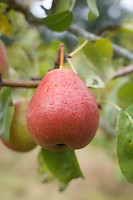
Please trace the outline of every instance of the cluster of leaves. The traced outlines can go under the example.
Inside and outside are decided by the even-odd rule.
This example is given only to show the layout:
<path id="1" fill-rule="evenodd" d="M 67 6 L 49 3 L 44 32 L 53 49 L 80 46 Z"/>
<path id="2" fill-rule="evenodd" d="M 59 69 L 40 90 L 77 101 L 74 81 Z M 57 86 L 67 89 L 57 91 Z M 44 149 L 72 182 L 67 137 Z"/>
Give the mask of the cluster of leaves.
<path id="1" fill-rule="evenodd" d="M 73 7 L 73 2 L 71 7 L 71 0 L 66 0 L 64 5 L 61 0 L 59 0 L 57 5 L 56 5 L 53 13 L 47 17 L 42 20 L 45 26 L 46 26 L 50 29 L 54 31 L 64 31 L 68 29 L 73 20 L 73 15 L 72 11 Z M 99 13 L 96 4 L 96 0 L 86 0 L 89 7 L 88 20 L 95 20 L 99 15 Z"/>
<path id="2" fill-rule="evenodd" d="M 125 59 L 113 58 L 113 51 L 111 41 L 116 40 L 116 35 L 119 40 L 119 44 L 128 49 L 131 48 L 132 35 L 133 31 L 130 25 L 124 24 L 123 26 L 115 31 L 109 31 L 105 39 L 98 39 L 85 41 L 81 38 L 78 39 L 77 51 L 70 53 L 72 56 L 71 62 L 72 66 L 65 62 L 64 68 L 69 68 L 73 67 L 78 74 L 83 80 L 88 87 L 92 88 L 92 90 L 96 95 L 97 100 L 100 104 L 104 98 L 105 99 L 114 104 L 119 105 L 119 113 L 115 108 L 110 105 L 105 105 L 101 112 L 101 115 L 105 120 L 108 126 L 112 128 L 115 133 L 115 128 L 117 125 L 117 154 L 120 167 L 124 175 L 128 181 L 132 182 L 133 178 L 133 172 L 132 168 L 133 162 L 132 156 L 133 152 L 133 93 L 133 79 L 132 75 L 120 78 L 116 80 L 112 80 L 116 70 L 125 65 Z M 58 47 L 61 39 L 52 43 L 49 45 L 45 44 L 36 27 L 28 28 L 25 20 L 22 15 L 12 11 L 5 13 L 7 6 L 2 4 L 0 8 L 0 18 L 1 16 L 0 32 L 5 35 L 11 34 L 4 39 L 7 43 L 7 50 L 10 67 L 10 72 L 9 79 L 15 79 L 30 80 L 31 77 L 44 76 L 48 71 L 52 69 L 57 52 Z M 43 176 L 45 182 L 55 178 L 59 179 L 60 187 L 62 191 L 73 178 L 83 177 L 82 173 L 79 167 L 74 151 L 56 152 L 51 152 L 41 148 L 38 158 L 38 160 L 40 167 L 39 171 Z M 21 95 L 19 90 L 13 90 L 6 88 L 2 90 L 0 97 L 0 136 L 7 140 L 9 137 L 10 126 L 14 110 L 11 102 L 16 98 L 27 95 L 31 98 L 34 90 L 30 89 L 21 89 Z M 66 0 L 64 4 L 62 0 L 58 1 L 52 13 L 42 20 L 43 24 L 49 29 L 53 31 L 59 31 L 61 32 L 68 29 L 73 19 L 73 15 L 72 10 L 74 1 Z M 89 7 L 88 20 L 95 20 L 99 15 L 99 14 L 96 4 L 96 0 L 85 0 Z M 8 23 L 4 23 L 4 19 L 9 19 L 9 16 L 13 24 Z M 8 30 L 9 24 L 11 25 L 10 29 L 12 32 Z"/>

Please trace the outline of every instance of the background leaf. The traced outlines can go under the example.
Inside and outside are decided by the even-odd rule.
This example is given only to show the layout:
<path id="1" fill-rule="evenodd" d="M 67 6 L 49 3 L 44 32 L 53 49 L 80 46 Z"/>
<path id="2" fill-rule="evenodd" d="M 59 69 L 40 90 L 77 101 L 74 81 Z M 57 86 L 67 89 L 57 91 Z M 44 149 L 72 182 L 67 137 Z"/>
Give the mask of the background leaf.
<path id="1" fill-rule="evenodd" d="M 111 42 L 105 39 L 96 39 L 98 40 L 88 41 L 87 43 L 80 51 L 73 55 L 72 59 L 71 59 L 74 66 L 79 75 L 83 80 L 88 87 L 98 88 L 102 88 L 105 86 L 104 83 L 105 82 L 106 82 L 113 76 L 114 72 L 111 62 L 112 62 L 113 51 L 112 50 Z M 80 38 L 79 41 L 79 45 L 83 44 L 84 40 Z"/>
<path id="2" fill-rule="evenodd" d="M 104 83 L 100 76 L 99 75 L 92 67 L 90 63 L 86 57 L 83 53 L 82 51 L 80 52 L 79 52 L 75 55 L 73 56 L 71 60 L 78 74 L 82 80 L 83 80 L 87 87 L 99 88 L 103 88 L 104 87 Z"/>
<path id="3" fill-rule="evenodd" d="M 70 25 L 71 24 L 73 19 L 73 15 L 72 12 L 68 11 L 65 11 L 60 13 L 54 14 L 52 14 L 47 17 L 42 19 L 42 21 L 46 27 L 47 26 L 50 29 L 54 31 L 57 31 L 58 32 L 67 30 Z"/>
<path id="4" fill-rule="evenodd" d="M 121 107 L 119 104 L 119 99 L 118 94 L 121 87 L 126 83 L 128 79 L 127 77 L 123 77 L 122 79 L 113 80 L 112 83 L 108 84 L 108 88 L 107 86 L 104 93 L 108 94 L 107 96 L 107 100 L 115 104 L 120 106 Z M 105 104 L 103 108 L 103 113 L 106 124 L 108 124 L 110 128 L 112 128 L 114 132 L 115 134 L 116 132 L 116 127 L 117 119 L 117 115 L 118 111 L 111 105 L 107 104 Z"/>
<path id="5" fill-rule="evenodd" d="M 111 43 L 109 40 L 103 39 L 96 39 L 98 40 L 88 41 L 88 42 L 84 47 L 83 49 L 82 49 L 85 55 L 89 61 L 92 65 L 94 67 L 99 71 L 99 73 L 103 74 L 103 77 L 107 71 L 110 70 L 111 66 L 111 62 L 113 54 Z M 84 41 L 80 39 L 79 42 Z"/>
<path id="6" fill-rule="evenodd" d="M 8 141 L 10 133 L 10 127 L 12 120 L 14 112 L 14 107 L 12 103 L 11 92 L 11 88 L 7 88 L 3 89 L 0 95 L 0 135 L 3 139 Z"/>
<path id="7" fill-rule="evenodd" d="M 117 141 L 117 152 L 118 160 L 121 170 L 123 174 L 126 178 L 128 182 L 132 182 L 133 184 L 133 104 L 127 108 L 127 110 L 128 114 L 122 110 L 120 110 L 118 114 L 117 125 L 117 132 L 118 136 Z"/>
<path id="8" fill-rule="evenodd" d="M 60 152 L 49 151 L 42 148 L 40 153 L 39 156 L 39 161 L 41 169 L 46 173 L 46 171 L 51 174 L 56 178 L 58 179 L 61 185 L 59 186 L 61 186 L 60 190 L 63 190 L 71 180 L 75 178 L 82 177 L 83 179 L 83 175 L 81 171 L 75 154 L 73 150 L 69 150 Z"/>
<path id="9" fill-rule="evenodd" d="M 36 70 L 32 68 L 32 66 L 30 60 L 27 54 L 21 46 L 18 46 L 20 45 L 14 43 L 14 44 L 7 48 L 8 58 L 10 64 L 12 68 L 14 68 L 17 73 L 18 71 L 18 73 L 21 77 L 25 78 L 29 77 L 29 76 L 33 70 L 35 71 Z"/>
<path id="10" fill-rule="evenodd" d="M 96 1 L 97 0 L 87 0 L 88 5 L 89 7 L 88 20 L 95 20 L 98 16 L 99 18 L 99 12 L 97 8 Z"/>
<path id="11" fill-rule="evenodd" d="M 119 106 L 123 108 L 124 109 L 129 105 L 133 103 L 133 83 L 131 79 L 127 77 L 124 79 L 126 80 L 120 88 L 118 92 L 118 102 Z"/>
<path id="12" fill-rule="evenodd" d="M 64 1 L 60 0 L 58 0 L 58 3 L 56 3 L 54 13 L 59 13 L 64 11 L 69 10 L 70 5 L 71 1 L 72 0 L 65 0 L 65 4 Z"/>
<path id="13" fill-rule="evenodd" d="M 1 7 L 0 8 L 0 32 L 5 35 L 8 35 L 12 33 L 12 27 L 11 23 L 9 19 L 9 15 L 8 17 L 5 13 L 5 9 Z"/>
<path id="14" fill-rule="evenodd" d="M 35 53 L 34 58 L 36 58 L 37 57 L 39 65 L 38 68 L 39 66 L 39 75 L 44 76 L 44 74 L 45 74 L 50 70 L 53 68 L 54 63 L 54 59 L 57 55 L 57 49 L 59 48 L 60 42 L 61 41 L 56 40 L 54 41 L 52 41 L 54 42 L 50 44 L 52 45 L 47 45 L 43 43 L 39 46 Z"/>

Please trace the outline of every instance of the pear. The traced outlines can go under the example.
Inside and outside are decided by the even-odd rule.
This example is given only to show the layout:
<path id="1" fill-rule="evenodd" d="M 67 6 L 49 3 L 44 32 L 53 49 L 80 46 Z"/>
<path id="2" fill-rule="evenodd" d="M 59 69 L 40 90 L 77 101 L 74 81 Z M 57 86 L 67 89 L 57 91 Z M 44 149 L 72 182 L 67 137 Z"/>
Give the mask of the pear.
<path id="1" fill-rule="evenodd" d="M 90 143 L 94 137 L 96 133 L 98 126 L 99 122 L 99 118 L 98 105 L 91 92 L 77 74 L 70 70 L 64 69 L 54 69 L 46 74 L 39 85 L 34 94 L 29 104 L 27 112 L 27 125 L 32 138 L 38 144 L 44 148 L 48 150 L 55 151 L 62 151 L 70 149 L 80 149 L 84 147 Z"/>
<path id="2" fill-rule="evenodd" d="M 15 102 L 15 109 L 14 113 L 13 118 L 10 129 L 10 134 L 9 141 L 4 141 L 2 138 L 2 141 L 5 145 L 6 146 L 11 149 L 20 152 L 26 152 L 32 150 L 36 145 L 36 144 L 32 139 L 27 128 L 26 119 L 26 113 L 29 102 L 27 99 L 19 99 L 19 100 Z"/>
<path id="3" fill-rule="evenodd" d="M 6 48 L 3 42 L 0 40 L 0 72 L 2 73 L 2 77 L 5 78 L 8 76 L 8 60 L 7 55 Z"/>

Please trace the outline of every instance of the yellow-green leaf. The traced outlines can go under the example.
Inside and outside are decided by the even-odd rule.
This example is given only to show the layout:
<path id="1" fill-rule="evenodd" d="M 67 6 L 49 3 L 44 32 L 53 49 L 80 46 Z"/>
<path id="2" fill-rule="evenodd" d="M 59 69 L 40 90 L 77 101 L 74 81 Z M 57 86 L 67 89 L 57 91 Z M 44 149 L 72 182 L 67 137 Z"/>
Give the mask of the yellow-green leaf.
<path id="1" fill-rule="evenodd" d="M 97 8 L 96 1 L 97 0 L 87 0 L 88 5 L 89 7 L 88 20 L 94 20 L 99 17 L 99 12 Z"/>

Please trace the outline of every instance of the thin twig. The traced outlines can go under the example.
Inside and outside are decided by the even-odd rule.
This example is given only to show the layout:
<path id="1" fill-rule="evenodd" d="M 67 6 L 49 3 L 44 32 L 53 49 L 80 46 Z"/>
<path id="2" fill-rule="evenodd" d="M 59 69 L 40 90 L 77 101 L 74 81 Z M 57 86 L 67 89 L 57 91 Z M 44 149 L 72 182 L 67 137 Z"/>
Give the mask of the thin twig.
<path id="1" fill-rule="evenodd" d="M 120 69 L 117 71 L 116 72 L 113 78 L 114 79 L 118 78 L 119 77 L 127 75 L 133 73 L 133 65 L 129 65 L 131 66 L 128 66 L 124 68 Z"/>
<path id="2" fill-rule="evenodd" d="M 113 31 L 118 30 L 120 29 L 120 25 L 109 25 L 105 26 L 98 30 L 97 35 L 98 35 L 102 36 L 107 34 L 109 31 Z"/>
<path id="3" fill-rule="evenodd" d="M 2 79 L 1 82 L 1 86 L 15 87 L 30 88 L 35 88 L 39 85 L 40 81 L 13 81 L 5 79 Z"/>

